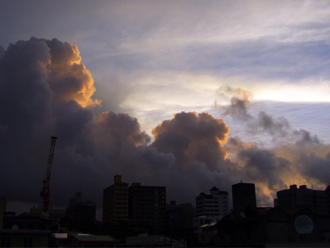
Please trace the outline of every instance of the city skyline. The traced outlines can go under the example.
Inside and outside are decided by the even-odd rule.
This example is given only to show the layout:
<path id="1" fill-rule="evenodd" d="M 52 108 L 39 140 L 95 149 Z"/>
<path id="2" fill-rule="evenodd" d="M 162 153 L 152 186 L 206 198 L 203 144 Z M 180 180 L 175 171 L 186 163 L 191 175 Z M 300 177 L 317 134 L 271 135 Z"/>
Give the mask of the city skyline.
<path id="1" fill-rule="evenodd" d="M 82 191 L 87 200 L 94 197 L 98 207 L 102 207 L 102 190 L 110 185 L 115 174 L 125 175 L 125 181 L 140 181 L 145 185 L 166 186 L 169 200 L 175 200 L 179 203 L 194 202 L 195 196 L 215 186 L 231 193 L 231 185 L 242 181 L 256 183 L 257 199 L 264 204 L 271 204 L 276 192 L 294 184 L 312 186 L 316 189 L 325 189 L 329 184 L 330 167 L 329 96 L 329 44 L 330 4 L 326 1 L 278 1 L 274 3 L 259 1 L 227 1 L 203 3 L 196 1 L 167 1 L 158 4 L 150 1 L 123 2 L 119 1 L 49 1 L 45 2 L 33 0 L 28 2 L 6 1 L 0 2 L 0 15 L 5 21 L 1 22 L 0 55 L 0 197 L 6 197 L 10 206 L 25 206 L 42 203 L 39 196 L 47 164 L 50 136 L 58 136 L 50 182 L 50 205 L 64 206 L 74 192 Z"/>

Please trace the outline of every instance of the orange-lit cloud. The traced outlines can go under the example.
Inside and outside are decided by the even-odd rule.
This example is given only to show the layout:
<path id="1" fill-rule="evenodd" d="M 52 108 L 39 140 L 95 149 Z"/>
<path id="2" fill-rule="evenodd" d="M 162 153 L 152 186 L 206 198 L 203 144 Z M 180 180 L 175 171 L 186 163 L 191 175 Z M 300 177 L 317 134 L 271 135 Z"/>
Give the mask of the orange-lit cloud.
<path id="1" fill-rule="evenodd" d="M 50 49 L 51 59 L 48 66 L 49 76 L 48 80 L 51 88 L 54 91 L 55 99 L 63 100 L 65 101 L 74 100 L 83 107 L 91 107 L 102 104 L 100 100 L 91 98 L 95 91 L 94 81 L 91 74 L 81 62 L 81 58 L 80 53 L 76 45 L 63 42 L 54 39 L 46 42 Z"/>

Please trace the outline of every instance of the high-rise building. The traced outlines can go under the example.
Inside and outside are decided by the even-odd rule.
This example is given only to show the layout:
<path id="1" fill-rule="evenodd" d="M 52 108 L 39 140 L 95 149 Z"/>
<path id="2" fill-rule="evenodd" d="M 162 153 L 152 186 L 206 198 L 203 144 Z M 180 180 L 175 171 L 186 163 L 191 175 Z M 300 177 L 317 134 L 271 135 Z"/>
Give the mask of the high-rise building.
<path id="1" fill-rule="evenodd" d="M 159 186 L 141 186 L 141 183 L 133 183 L 129 188 L 129 216 L 131 220 L 133 225 L 140 227 L 151 227 L 159 230 L 164 228 L 166 220 L 166 188 Z"/>
<path id="2" fill-rule="evenodd" d="M 117 225 L 121 221 L 125 222 L 129 221 L 129 196 L 128 183 L 122 182 L 122 176 L 117 174 L 114 178 L 114 184 L 103 190 L 103 222 L 112 225 Z"/>
<path id="3" fill-rule="evenodd" d="M 256 199 L 255 188 L 255 184 L 251 183 L 244 183 L 242 182 L 231 186 L 233 187 L 232 188 L 233 206 L 233 210 L 234 218 L 244 217 L 245 214 L 247 209 L 249 208 L 252 210 L 256 210 Z"/>
<path id="4" fill-rule="evenodd" d="M 315 213 L 321 215 L 328 215 L 328 207 L 327 202 L 326 191 L 318 190 L 308 189 L 306 185 L 301 185 L 298 189 L 297 185 L 291 185 L 289 189 L 282 190 L 277 192 L 277 199 L 274 200 L 274 205 L 282 209 L 294 209 L 303 207 L 311 209 Z"/>
<path id="5" fill-rule="evenodd" d="M 66 215 L 69 219 L 73 221 L 84 222 L 92 221 L 95 219 L 96 211 L 96 206 L 94 202 L 88 200 L 84 201 L 82 201 L 82 196 L 81 192 L 76 192 L 74 196 L 70 199 L 70 204 L 66 209 Z"/>
<path id="6" fill-rule="evenodd" d="M 218 188 L 214 187 L 210 190 L 210 194 L 200 193 L 196 198 L 196 214 L 198 218 L 198 216 L 215 217 L 222 217 L 230 213 L 229 207 L 229 203 L 228 192 L 226 191 L 220 191 Z"/>

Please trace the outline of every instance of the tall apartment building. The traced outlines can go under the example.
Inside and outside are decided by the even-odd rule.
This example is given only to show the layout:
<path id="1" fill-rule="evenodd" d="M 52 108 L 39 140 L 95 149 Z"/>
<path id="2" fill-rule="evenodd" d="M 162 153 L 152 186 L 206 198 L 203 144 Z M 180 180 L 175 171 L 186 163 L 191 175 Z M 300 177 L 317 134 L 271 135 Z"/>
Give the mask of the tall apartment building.
<path id="1" fill-rule="evenodd" d="M 159 230 L 164 228 L 166 221 L 166 188 L 157 186 L 141 186 L 141 183 L 133 183 L 129 188 L 129 216 L 132 221 L 133 225 L 141 227 L 151 227 Z"/>
<path id="2" fill-rule="evenodd" d="M 256 210 L 256 201 L 255 184 L 251 183 L 244 183 L 242 182 L 231 186 L 233 187 L 232 188 L 233 206 L 233 210 L 234 218 L 238 218 L 242 217 L 244 218 L 245 213 L 248 208 L 253 209 L 251 210 Z"/>
<path id="3" fill-rule="evenodd" d="M 282 190 L 277 192 L 277 199 L 274 200 L 274 205 L 282 209 L 294 209 L 298 208 L 303 207 L 311 209 L 315 213 L 321 215 L 328 215 L 328 207 L 327 202 L 326 191 L 318 190 L 308 189 L 306 185 L 301 185 L 298 189 L 296 185 L 291 185 L 289 189 Z"/>
<path id="4" fill-rule="evenodd" d="M 200 193 L 196 198 L 196 216 L 217 217 L 222 217 L 230 213 L 229 204 L 228 192 L 224 191 L 220 191 L 218 188 L 214 187 L 210 190 L 210 194 Z"/>
<path id="5" fill-rule="evenodd" d="M 112 225 L 117 225 L 121 221 L 129 221 L 129 192 L 128 183 L 122 182 L 122 178 L 121 175 L 115 175 L 114 178 L 114 184 L 103 190 L 103 222 Z"/>

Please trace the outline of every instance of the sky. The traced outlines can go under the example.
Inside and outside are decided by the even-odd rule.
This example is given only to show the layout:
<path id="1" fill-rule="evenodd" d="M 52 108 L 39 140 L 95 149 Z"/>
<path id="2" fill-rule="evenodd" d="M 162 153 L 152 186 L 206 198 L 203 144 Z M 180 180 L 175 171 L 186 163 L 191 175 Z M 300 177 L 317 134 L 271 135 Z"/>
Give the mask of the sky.
<path id="1" fill-rule="evenodd" d="M 57 136 L 51 179 L 51 205 L 65 208 L 76 191 L 81 191 L 84 199 L 94 200 L 101 212 L 103 189 L 113 184 L 113 176 L 120 173 L 124 182 L 140 182 L 144 185 L 167 186 L 167 200 L 195 204 L 195 197 L 201 192 L 207 192 L 214 186 L 231 193 L 231 186 L 241 181 L 256 184 L 258 206 L 272 206 L 277 191 L 295 184 L 323 190 L 330 184 L 330 133 L 328 129 L 330 100 L 330 3 L 326 1 L 118 1 L 35 1 L 0 1 L 0 196 L 6 197 L 8 210 L 19 212 L 41 202 L 39 194 L 46 169 L 51 136 Z"/>

